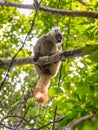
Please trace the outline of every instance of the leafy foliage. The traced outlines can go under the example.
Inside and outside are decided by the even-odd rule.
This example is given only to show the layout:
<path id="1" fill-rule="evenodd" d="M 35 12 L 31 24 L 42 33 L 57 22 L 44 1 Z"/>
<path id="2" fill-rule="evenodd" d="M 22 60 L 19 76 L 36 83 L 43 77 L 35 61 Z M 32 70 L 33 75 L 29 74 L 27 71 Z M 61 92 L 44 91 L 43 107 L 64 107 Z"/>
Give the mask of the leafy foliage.
<path id="1" fill-rule="evenodd" d="M 34 87 L 38 79 L 34 69 L 34 65 L 28 65 L 20 66 L 12 68 L 6 81 L 0 93 L 0 122 L 11 128 L 16 127 L 22 120 L 22 124 L 19 129 L 26 129 L 24 130 L 30 129 L 37 128 L 45 130 L 49 130 L 53 128 L 54 115 L 56 120 L 60 120 L 57 124 L 59 130 L 69 125 L 76 119 L 88 114 L 92 114 L 94 112 L 98 109 L 98 63 L 97 65 L 98 59 L 98 50 L 88 57 L 87 56 L 70 59 L 63 63 L 60 71 L 56 78 L 52 79 L 49 91 L 50 98 L 49 102 L 45 105 L 41 106 L 35 103 L 33 97 L 33 93 Z M 32 38 L 38 37 L 48 32 L 53 26 L 57 26 L 57 22 L 60 27 L 62 32 L 64 33 L 64 37 L 63 44 L 59 49 L 67 50 L 72 49 L 83 46 L 87 44 L 92 44 L 98 42 L 98 20 L 90 18 L 72 17 L 62 16 L 58 16 L 58 21 L 56 15 L 50 14 L 43 12 L 39 12 L 36 18 L 35 24 L 33 29 L 23 49 L 19 53 L 16 57 L 28 57 L 33 55 L 33 48 L 35 40 Z M 10 58 L 14 56 L 22 44 L 22 42 L 29 30 L 31 25 L 32 20 L 34 16 L 34 10 L 28 15 L 23 13 L 18 9 L 16 8 L 0 6 L 0 58 Z M 66 0 L 62 0 L 59 7 L 60 9 L 81 10 L 98 11 L 98 4 L 97 0 L 89 0 L 86 6 L 82 4 L 78 1 Z M 86 121 L 80 124 L 76 128 L 76 130 L 98 130 L 98 125 L 97 121 L 98 117 L 98 113 L 97 112 L 96 119 L 90 121 Z M 57 0 L 51 0 L 49 1 L 47 0 L 42 2 L 42 6 L 56 8 L 57 6 Z M 0 70 L 0 80 L 2 83 L 7 70 L 4 69 Z M 2 130 L 4 129 L 4 125 L 0 125 L 0 129 Z M 57 106 L 56 115 L 54 113 Z M 51 123 L 48 125 L 49 121 Z"/>

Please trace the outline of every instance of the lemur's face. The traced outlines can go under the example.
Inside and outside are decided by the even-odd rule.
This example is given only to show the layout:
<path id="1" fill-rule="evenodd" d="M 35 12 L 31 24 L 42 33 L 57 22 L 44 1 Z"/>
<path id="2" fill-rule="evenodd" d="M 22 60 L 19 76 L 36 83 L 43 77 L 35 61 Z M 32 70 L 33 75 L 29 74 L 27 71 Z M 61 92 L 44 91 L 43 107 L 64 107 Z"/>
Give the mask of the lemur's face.
<path id="1" fill-rule="evenodd" d="M 61 33 L 56 34 L 56 35 L 55 39 L 56 37 L 56 42 L 59 43 L 63 42 L 62 41 L 62 37 Z"/>
<path id="2" fill-rule="evenodd" d="M 60 33 L 60 28 L 59 27 L 55 27 L 55 29 L 54 27 L 52 31 L 53 33 L 53 37 L 56 44 L 57 42 L 57 44 L 62 42 L 63 37 L 61 31 Z"/>

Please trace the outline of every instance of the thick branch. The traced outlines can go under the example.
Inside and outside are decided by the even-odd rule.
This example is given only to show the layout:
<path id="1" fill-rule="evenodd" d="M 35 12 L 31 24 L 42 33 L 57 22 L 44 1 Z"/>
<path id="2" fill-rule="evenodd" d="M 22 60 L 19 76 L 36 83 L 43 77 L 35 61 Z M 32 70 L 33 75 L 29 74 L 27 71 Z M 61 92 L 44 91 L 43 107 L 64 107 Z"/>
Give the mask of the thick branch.
<path id="1" fill-rule="evenodd" d="M 91 114 L 93 115 L 89 115 L 89 114 L 79 118 L 80 119 L 75 120 L 71 125 L 62 129 L 63 130 L 74 130 L 76 126 L 83 122 L 87 120 L 91 120 L 96 118 L 96 114 L 98 110 L 98 108 L 95 110 L 96 111 Z"/>
<path id="2" fill-rule="evenodd" d="M 98 19 L 98 12 L 84 11 L 80 11 L 76 10 L 78 11 L 68 10 L 62 10 L 50 8 L 42 6 L 40 6 L 39 10 L 43 12 L 45 12 L 49 13 L 56 14 L 64 16 L 69 16 L 84 17 L 89 17 L 93 18 Z M 33 5 L 25 4 L 20 4 L 13 2 L 0 2 L 1 7 L 2 6 L 6 6 L 9 7 L 10 6 L 19 8 L 28 9 L 35 10 L 36 7 L 32 4 Z"/>
<path id="3" fill-rule="evenodd" d="M 90 120 L 94 118 L 95 114 L 94 115 L 90 116 L 92 115 L 86 115 L 78 119 L 74 122 L 73 123 L 72 125 L 66 128 L 62 129 L 63 130 L 74 130 L 76 126 L 83 122 L 87 120 Z"/>
<path id="4" fill-rule="evenodd" d="M 38 61 L 36 62 L 34 62 L 33 57 L 23 58 L 18 58 L 14 59 L 12 66 L 12 67 L 21 65 L 30 64 L 37 64 L 41 66 L 48 65 L 46 64 L 51 64 L 55 63 L 59 61 L 64 61 L 68 58 L 78 57 L 81 56 L 88 55 L 97 50 L 98 48 L 98 44 L 93 44 L 95 45 L 87 45 L 84 47 L 79 48 L 67 51 L 59 52 L 58 52 L 51 56 L 48 56 L 40 57 Z M 8 60 L 4 59 L 0 59 L 0 69 L 4 68 L 8 68 L 11 62 L 11 59 Z"/>

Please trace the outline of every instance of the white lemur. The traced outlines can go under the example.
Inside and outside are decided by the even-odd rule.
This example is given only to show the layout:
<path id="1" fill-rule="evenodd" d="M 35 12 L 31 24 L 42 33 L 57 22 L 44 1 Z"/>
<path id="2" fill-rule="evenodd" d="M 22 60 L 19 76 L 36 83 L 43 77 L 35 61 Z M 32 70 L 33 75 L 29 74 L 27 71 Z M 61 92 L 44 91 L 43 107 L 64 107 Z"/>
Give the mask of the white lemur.
<path id="1" fill-rule="evenodd" d="M 57 74 L 61 64 L 61 61 L 58 62 L 50 65 L 41 66 L 37 65 L 35 65 L 35 67 L 36 71 L 40 77 L 40 79 L 37 84 L 34 91 L 34 98 L 37 103 L 43 104 L 47 102 L 48 100 L 48 89 L 50 82 L 51 78 L 53 78 Z M 48 33 L 40 37 L 37 41 L 35 46 L 34 47 L 34 60 L 37 61 L 39 57 L 43 56 L 47 56 L 48 54 L 48 56 L 58 52 L 58 49 L 57 44 L 60 43 L 61 43 L 62 39 L 62 33 L 60 32 L 60 28 L 58 27 L 53 28 L 49 33 Z"/>

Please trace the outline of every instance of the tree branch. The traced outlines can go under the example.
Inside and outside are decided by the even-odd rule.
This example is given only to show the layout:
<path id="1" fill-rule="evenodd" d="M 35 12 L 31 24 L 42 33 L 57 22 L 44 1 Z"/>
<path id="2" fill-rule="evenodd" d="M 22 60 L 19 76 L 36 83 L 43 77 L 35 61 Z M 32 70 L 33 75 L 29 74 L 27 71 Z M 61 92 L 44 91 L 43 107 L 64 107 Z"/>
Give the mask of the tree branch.
<path id="1" fill-rule="evenodd" d="M 76 126 L 82 122 L 87 121 L 85 120 L 90 120 L 95 117 L 93 116 L 95 115 L 90 116 L 92 115 L 88 115 L 84 116 L 74 122 L 68 129 L 69 130 L 73 130 Z"/>
<path id="2" fill-rule="evenodd" d="M 96 114 L 98 110 L 98 108 L 96 108 L 95 112 L 92 112 L 92 115 L 89 114 L 79 118 L 80 119 L 75 120 L 71 125 L 60 130 L 74 130 L 76 126 L 83 122 L 87 120 L 94 120 L 92 119 L 96 118 Z"/>
<path id="3" fill-rule="evenodd" d="M 89 115 L 86 115 L 78 119 L 74 122 L 73 123 L 72 125 L 66 128 L 62 129 L 63 130 L 74 130 L 76 126 L 83 122 L 87 120 L 92 120 L 95 116 L 95 114 L 91 115 L 93 116 Z"/>
<path id="4" fill-rule="evenodd" d="M 52 125 L 54 123 L 59 123 L 60 122 L 65 118 L 67 117 L 65 116 L 59 119 L 54 121 L 50 121 L 50 122 L 42 126 L 37 129 L 35 129 L 36 130 L 40 130 L 46 127 L 47 129 L 47 126 Z M 30 130 L 34 130 L 34 129 L 27 129 Z"/>
<path id="5" fill-rule="evenodd" d="M 82 17 L 86 17 L 98 19 L 98 12 L 85 11 L 71 10 L 61 10 L 47 7 L 41 6 L 39 8 L 40 11 L 48 13 L 56 14 L 64 16 L 71 16 Z M 32 3 L 32 5 L 26 4 L 21 4 L 13 2 L 0 2 L 1 7 L 2 6 L 5 6 L 10 7 L 8 6 L 14 7 L 26 9 L 36 10 L 36 5 L 35 7 Z"/>
<path id="6" fill-rule="evenodd" d="M 55 128 L 55 123 L 57 112 L 57 105 L 56 105 L 54 113 L 54 117 L 53 122 L 52 130 L 56 129 Z"/>
<path id="7" fill-rule="evenodd" d="M 29 64 L 37 64 L 41 66 L 42 66 L 55 63 L 59 61 L 64 61 L 68 58 L 70 58 L 82 56 L 88 55 L 97 50 L 98 48 L 98 44 L 94 44 L 92 45 L 87 45 L 83 47 L 74 49 L 72 50 L 60 52 L 55 53 L 55 54 L 50 56 L 46 56 L 40 57 L 38 61 L 36 63 L 33 59 L 33 57 L 23 58 L 15 58 L 11 67 L 22 65 Z M 0 58 L 0 69 L 4 68 L 4 69 L 8 68 L 12 59 L 4 59 Z"/>
<path id="8" fill-rule="evenodd" d="M 85 4 L 87 3 L 83 1 L 85 0 L 79 0 L 80 3 L 85 6 L 90 6 L 87 4 Z"/>

